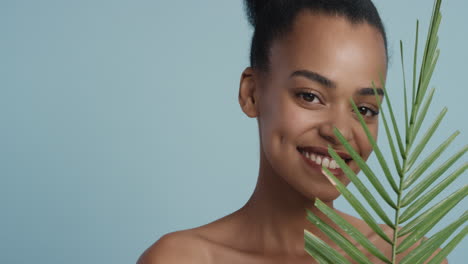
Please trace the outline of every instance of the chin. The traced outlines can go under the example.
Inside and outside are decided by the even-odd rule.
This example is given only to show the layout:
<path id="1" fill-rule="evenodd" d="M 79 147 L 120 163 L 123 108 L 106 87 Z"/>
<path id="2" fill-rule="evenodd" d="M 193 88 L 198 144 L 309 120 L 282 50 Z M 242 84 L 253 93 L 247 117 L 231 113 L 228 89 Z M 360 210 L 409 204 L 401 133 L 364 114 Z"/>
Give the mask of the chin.
<path id="1" fill-rule="evenodd" d="M 327 203 L 332 202 L 338 198 L 342 194 L 326 179 L 317 181 L 315 178 L 313 181 L 310 178 L 308 181 L 300 183 L 298 182 L 290 182 L 289 185 L 301 196 L 302 196 L 305 201 L 305 203 L 309 204 L 317 199 Z"/>
<path id="2" fill-rule="evenodd" d="M 341 194 L 334 186 L 330 184 L 330 186 L 314 192 L 310 192 L 307 196 L 310 200 L 315 201 L 315 199 L 319 199 L 325 203 L 332 202 L 338 198 Z"/>

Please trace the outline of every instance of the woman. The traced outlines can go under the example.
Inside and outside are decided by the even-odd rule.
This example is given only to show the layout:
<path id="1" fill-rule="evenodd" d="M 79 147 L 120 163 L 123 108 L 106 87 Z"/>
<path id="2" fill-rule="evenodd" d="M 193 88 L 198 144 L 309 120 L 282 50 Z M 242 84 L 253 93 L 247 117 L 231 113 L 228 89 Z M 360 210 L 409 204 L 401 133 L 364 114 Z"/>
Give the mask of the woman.
<path id="1" fill-rule="evenodd" d="M 372 81 L 376 84 L 382 100 L 383 92 L 380 76 L 386 77 L 388 59 L 385 31 L 377 11 L 370 0 L 272 0 L 268 1 L 245 1 L 249 20 L 255 29 L 251 49 L 251 66 L 245 69 L 241 76 L 239 92 L 240 107 L 247 116 L 257 119 L 260 138 L 260 167 L 257 185 L 251 198 L 241 209 L 212 223 L 197 228 L 167 234 L 148 249 L 139 259 L 139 264 L 160 263 L 242 263 L 246 264 L 275 263 L 314 263 L 313 259 L 304 250 L 303 230 L 306 229 L 333 245 L 331 241 L 313 225 L 307 221 L 305 208 L 311 210 L 329 224 L 334 225 L 314 207 L 314 199 L 318 198 L 332 206 L 339 193 L 321 169 L 322 165 L 327 166 L 345 184 L 350 183 L 334 160 L 328 155 L 327 146 L 332 146 L 356 173 L 359 169 L 332 132 L 337 127 L 365 160 L 373 151 L 350 103 L 350 97 L 355 101 L 374 137 L 378 129 L 378 103 L 371 88 Z M 341 212 L 337 212 L 359 229 L 390 258 L 392 248 L 377 236 L 363 221 Z M 381 262 L 369 255 L 370 260 L 377 264 Z M 385 226 L 381 226 L 389 234 L 393 233 Z"/>

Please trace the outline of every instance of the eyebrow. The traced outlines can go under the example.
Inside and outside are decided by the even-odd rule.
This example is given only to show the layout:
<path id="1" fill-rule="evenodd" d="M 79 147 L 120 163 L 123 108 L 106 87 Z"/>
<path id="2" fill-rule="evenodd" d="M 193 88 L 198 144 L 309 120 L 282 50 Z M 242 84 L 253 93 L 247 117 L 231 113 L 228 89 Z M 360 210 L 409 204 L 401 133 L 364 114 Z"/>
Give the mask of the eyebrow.
<path id="1" fill-rule="evenodd" d="M 368 95 L 374 96 L 375 94 L 374 89 L 372 88 L 362 88 L 356 93 L 359 95 L 370 96 Z M 376 86 L 375 90 L 376 89 L 377 94 L 383 97 L 385 93 L 383 89 L 381 88 L 377 88 Z"/>
<path id="2" fill-rule="evenodd" d="M 293 72 L 290 77 L 291 78 L 296 76 L 300 76 L 319 83 L 324 86 L 328 88 L 336 88 L 336 84 L 332 81 L 326 77 L 319 74 L 318 73 L 306 70 L 300 70 Z"/>
<path id="3" fill-rule="evenodd" d="M 333 88 L 334 90 L 337 86 L 336 83 L 331 80 L 328 78 L 315 72 L 307 70 L 298 70 L 293 72 L 290 76 L 290 78 L 298 76 L 300 77 L 304 77 L 312 81 L 318 82 L 320 84 L 328 88 Z M 372 88 L 367 87 L 359 89 L 356 93 L 357 95 L 364 96 L 373 96 L 375 95 L 374 90 L 373 88 Z M 377 94 L 381 96 L 384 96 L 384 90 L 381 88 L 376 87 Z"/>

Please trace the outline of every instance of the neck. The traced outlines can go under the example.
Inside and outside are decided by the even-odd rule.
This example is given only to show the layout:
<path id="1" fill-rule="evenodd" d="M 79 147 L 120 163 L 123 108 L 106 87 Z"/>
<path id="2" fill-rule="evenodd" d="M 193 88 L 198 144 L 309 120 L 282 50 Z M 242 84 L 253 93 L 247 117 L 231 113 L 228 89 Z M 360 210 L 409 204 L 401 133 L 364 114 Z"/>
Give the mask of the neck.
<path id="1" fill-rule="evenodd" d="M 254 193 L 246 204 L 240 211 L 244 215 L 246 220 L 245 225 L 253 235 L 259 248 L 263 252 L 282 252 L 286 254 L 304 255 L 304 228 L 313 233 L 317 233 L 318 229 L 306 219 L 306 209 L 310 210 L 323 219 L 324 215 L 314 206 L 314 199 L 307 198 L 303 195 L 291 187 L 281 176 L 277 175 L 265 159 L 261 156 L 259 176 L 257 184 Z M 333 202 L 329 202 L 328 205 L 333 208 Z"/>

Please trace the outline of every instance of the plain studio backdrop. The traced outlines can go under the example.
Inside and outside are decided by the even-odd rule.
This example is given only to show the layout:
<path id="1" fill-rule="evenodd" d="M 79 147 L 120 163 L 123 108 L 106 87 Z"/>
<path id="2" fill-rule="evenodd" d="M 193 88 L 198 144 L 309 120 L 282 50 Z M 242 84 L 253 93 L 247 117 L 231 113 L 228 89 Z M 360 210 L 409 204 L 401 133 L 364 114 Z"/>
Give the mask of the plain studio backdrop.
<path id="1" fill-rule="evenodd" d="M 252 32 L 244 15 L 242 2 L 230 0 L 178 1 L 122 0 L 42 1 L 0 0 L 0 263 L 134 263 L 142 252 L 163 234 L 205 224 L 240 208 L 252 194 L 258 171 L 258 137 L 256 121 L 248 118 L 241 112 L 237 100 L 240 73 L 248 64 L 248 51 Z M 425 155 L 457 128 L 462 132 L 446 153 L 453 153 L 468 142 L 467 98 L 468 24 L 468 2 L 461 0 L 445 0 L 442 7 L 443 17 L 440 33 L 441 56 L 432 84 L 437 87 L 432 111 L 425 127 L 445 105 L 450 110 Z M 421 19 L 421 42 L 425 41 L 433 0 L 377 0 L 377 5 L 388 32 L 390 60 L 388 88 L 401 115 L 402 84 L 398 40 L 403 39 L 406 46 L 407 76 L 411 76 L 411 63 L 414 44 L 416 18 Z M 450 263 L 465 263 L 468 256 L 466 239 L 449 257 Z M 446 219 L 451 222 L 468 207 L 464 200 Z M 341 197 L 336 204 L 339 209 L 356 214 Z M 466 173 L 450 187 L 451 192 L 466 182 Z M 386 146 L 382 128 L 379 142 Z M 376 168 L 375 156 L 369 162 Z M 458 164 L 466 161 L 466 155 Z"/>

